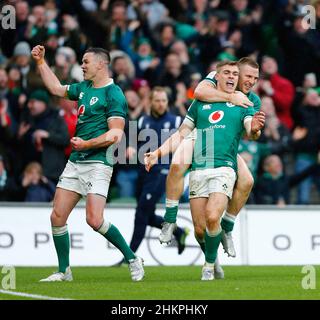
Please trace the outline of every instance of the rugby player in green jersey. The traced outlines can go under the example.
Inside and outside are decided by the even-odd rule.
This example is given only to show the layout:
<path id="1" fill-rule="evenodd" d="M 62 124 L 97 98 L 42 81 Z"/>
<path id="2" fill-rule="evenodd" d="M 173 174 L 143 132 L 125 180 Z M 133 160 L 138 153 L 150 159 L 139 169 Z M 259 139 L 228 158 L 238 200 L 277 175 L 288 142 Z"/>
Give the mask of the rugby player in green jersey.
<path id="1" fill-rule="evenodd" d="M 63 86 L 45 61 L 45 50 L 43 46 L 37 45 L 32 50 L 32 55 L 37 64 L 42 80 L 51 94 L 69 99 L 78 101 L 78 118 L 75 136 L 70 140 L 73 150 L 64 170 L 59 179 L 53 203 L 51 218 L 52 232 L 59 263 L 59 271 L 41 281 L 45 282 L 58 281 L 73 281 L 69 260 L 70 247 L 67 220 L 71 212 L 81 198 L 86 196 L 86 221 L 95 231 L 99 233 L 120 250 L 128 262 L 132 280 L 139 281 L 144 278 L 143 260 L 132 251 L 119 231 L 114 225 L 104 219 L 104 209 L 112 173 L 112 152 L 108 152 L 114 143 L 121 140 L 127 114 L 127 102 L 121 89 L 113 83 L 113 79 L 109 75 L 108 66 L 110 62 L 109 52 L 101 48 L 91 48 L 86 51 L 82 59 L 82 67 L 84 78 L 82 82 Z"/>
<path id="2" fill-rule="evenodd" d="M 203 272 L 211 275 L 206 278 L 213 278 L 213 263 L 215 260 L 218 247 L 221 237 L 220 229 L 216 229 L 216 223 L 208 227 L 206 214 L 209 212 L 207 204 L 211 206 L 213 216 L 219 220 L 220 227 L 220 218 L 224 210 L 220 212 L 223 206 L 228 204 L 228 197 L 231 198 L 234 183 L 236 179 L 237 165 L 237 149 L 243 131 L 244 119 L 246 119 L 246 130 L 251 138 L 258 136 L 264 124 L 264 114 L 256 113 L 253 108 L 246 109 L 231 103 L 208 103 L 195 100 L 189 109 L 188 113 L 184 122 L 177 133 L 175 134 L 158 149 L 151 153 L 146 154 L 145 160 L 147 171 L 152 166 L 154 161 L 160 155 L 162 156 L 175 149 L 182 139 L 188 136 L 192 128 L 196 125 L 197 129 L 201 129 L 201 135 L 197 134 L 195 145 L 194 155 L 192 161 L 190 181 L 190 200 L 195 228 L 195 232 L 196 238 L 206 255 L 206 261 L 210 264 L 208 267 L 209 272 Z M 221 78 L 221 84 L 218 83 L 218 89 L 230 93 L 234 92 L 235 86 L 238 81 L 238 68 L 237 64 L 229 62 L 223 62 L 218 65 L 218 69 L 217 78 Z M 208 202 L 207 197 L 210 195 L 218 195 L 217 200 L 213 197 L 216 208 L 212 205 L 212 201 Z M 211 174 L 212 168 L 218 172 L 222 170 L 222 178 Z M 190 150 L 188 154 L 179 154 L 180 159 L 184 160 L 189 156 Z M 224 73 L 233 74 L 226 68 L 232 68 L 235 75 L 227 77 Z M 213 192 L 210 188 L 219 184 L 220 188 Z M 194 160 L 200 157 L 203 161 L 199 164 Z M 198 179 L 199 174 L 195 175 L 193 172 L 201 171 L 201 178 Z M 206 229 L 210 233 L 205 238 L 204 235 Z M 215 238 L 214 246 L 212 245 L 211 238 Z M 209 250 L 207 247 L 207 239 L 209 236 Z M 207 250 L 211 252 L 207 261 Z M 206 135 L 214 132 L 214 136 Z M 222 196 L 223 202 L 218 198 Z M 216 237 L 210 237 L 216 233 Z M 225 227 L 222 221 L 221 226 Z M 205 157 L 201 156 L 205 153 Z M 255 113 L 254 120 L 252 120 Z"/>
<path id="3" fill-rule="evenodd" d="M 259 112 L 261 105 L 260 98 L 250 90 L 256 83 L 259 76 L 259 66 L 253 59 L 245 57 L 238 61 L 240 72 L 238 86 L 238 91 L 230 93 L 217 90 L 216 85 L 215 72 L 211 72 L 198 86 L 195 91 L 195 96 L 198 100 L 210 102 L 221 102 L 226 101 L 245 108 L 252 105 L 256 112 Z M 183 192 L 184 175 L 190 166 L 195 139 L 195 135 L 191 134 L 188 138 L 183 140 L 178 147 L 173 157 L 166 183 L 166 205 L 165 222 L 159 237 L 160 241 L 166 243 L 171 241 L 173 231 L 176 227 L 176 219 L 178 208 L 179 200 Z M 253 178 L 247 166 L 242 158 L 238 155 L 237 159 L 238 165 L 238 176 L 232 197 L 225 214 L 222 219 L 223 229 L 222 243 L 225 250 L 229 256 L 235 257 L 236 254 L 232 238 L 232 231 L 236 217 L 246 202 L 248 198 L 254 183 Z M 157 157 L 157 153 L 151 153 L 149 161 L 152 166 Z M 252 138 L 258 139 L 259 134 Z M 163 147 L 158 150 L 164 152 Z"/>

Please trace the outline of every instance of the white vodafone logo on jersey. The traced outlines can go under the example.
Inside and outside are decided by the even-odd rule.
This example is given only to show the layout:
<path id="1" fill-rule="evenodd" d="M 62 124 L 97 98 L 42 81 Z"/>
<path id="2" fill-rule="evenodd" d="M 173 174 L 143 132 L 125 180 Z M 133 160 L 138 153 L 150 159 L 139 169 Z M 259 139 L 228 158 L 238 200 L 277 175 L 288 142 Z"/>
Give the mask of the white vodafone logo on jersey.
<path id="1" fill-rule="evenodd" d="M 216 111 L 215 111 L 210 114 L 208 118 L 209 122 L 213 124 L 218 123 L 224 116 L 224 112 L 220 110 Z"/>

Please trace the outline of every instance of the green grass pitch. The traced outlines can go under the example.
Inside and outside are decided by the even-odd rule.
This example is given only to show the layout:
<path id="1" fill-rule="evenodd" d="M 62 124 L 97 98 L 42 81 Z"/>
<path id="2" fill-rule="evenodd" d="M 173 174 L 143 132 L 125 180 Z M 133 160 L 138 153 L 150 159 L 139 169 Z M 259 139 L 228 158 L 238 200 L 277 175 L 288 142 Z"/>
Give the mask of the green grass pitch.
<path id="1" fill-rule="evenodd" d="M 72 267 L 74 282 L 52 283 L 38 283 L 39 279 L 46 277 L 53 272 L 54 268 L 16 267 L 16 289 L 11 291 L 61 298 L 105 300 L 179 300 L 222 300 L 247 299 L 251 300 L 306 299 L 320 299 L 320 284 L 317 280 L 316 289 L 302 289 L 302 280 L 306 275 L 301 272 L 302 266 L 225 266 L 225 279 L 205 282 L 200 280 L 201 272 L 201 266 L 155 267 L 145 267 L 146 275 L 143 282 L 132 282 L 127 267 L 122 267 Z M 7 300 L 30 299 L 23 297 L 18 297 L 0 293 L 0 300 Z M 316 275 L 320 276 L 320 267 L 316 266 Z"/>

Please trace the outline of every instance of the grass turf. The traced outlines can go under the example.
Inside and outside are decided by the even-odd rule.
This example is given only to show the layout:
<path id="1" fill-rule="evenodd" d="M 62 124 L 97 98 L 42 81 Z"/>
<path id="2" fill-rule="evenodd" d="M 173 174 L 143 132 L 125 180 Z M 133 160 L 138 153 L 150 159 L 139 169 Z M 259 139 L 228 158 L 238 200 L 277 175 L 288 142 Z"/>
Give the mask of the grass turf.
<path id="1" fill-rule="evenodd" d="M 265 299 L 269 300 L 306 299 L 320 299 L 320 293 L 319 280 L 316 289 L 303 289 L 301 284 L 302 280 L 306 275 L 301 273 L 302 266 L 225 266 L 225 280 L 200 281 L 201 267 L 197 266 L 169 267 L 145 267 L 146 275 L 144 281 L 135 283 L 131 281 L 127 267 L 72 267 L 74 282 L 52 283 L 38 283 L 39 279 L 46 277 L 53 272 L 55 268 L 16 267 L 16 287 L 14 291 L 60 298 L 106 300 L 210 300 L 239 299 L 246 300 Z M 28 298 L 12 296 L 0 293 L 0 300 L 15 300 Z M 319 265 L 316 269 L 316 274 L 320 274 Z"/>

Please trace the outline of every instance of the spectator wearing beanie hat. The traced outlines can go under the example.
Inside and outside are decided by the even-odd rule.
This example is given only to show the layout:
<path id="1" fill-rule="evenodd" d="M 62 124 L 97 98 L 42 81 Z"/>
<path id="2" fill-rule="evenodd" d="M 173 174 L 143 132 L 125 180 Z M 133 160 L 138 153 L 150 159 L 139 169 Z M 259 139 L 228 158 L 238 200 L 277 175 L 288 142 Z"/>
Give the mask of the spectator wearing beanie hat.
<path id="1" fill-rule="evenodd" d="M 22 77 L 21 82 L 22 87 L 25 89 L 27 88 L 27 76 L 30 70 L 30 64 L 31 50 L 30 46 L 27 42 L 21 41 L 23 42 L 18 42 L 14 48 L 13 55 L 13 61 L 18 67 Z"/>
<path id="2" fill-rule="evenodd" d="M 13 56 L 17 57 L 18 56 L 25 56 L 30 57 L 31 55 L 31 50 L 30 46 L 27 42 L 23 41 L 19 42 L 18 42 L 14 48 L 13 55 Z"/>
<path id="3" fill-rule="evenodd" d="M 30 93 L 28 104 L 29 114 L 29 119 L 22 120 L 18 133 L 18 137 L 20 144 L 20 151 L 23 156 L 20 160 L 21 162 L 21 169 L 25 167 L 25 165 L 32 161 L 37 161 L 42 165 L 44 175 L 55 183 L 61 174 L 66 162 L 66 159 L 64 153 L 64 148 L 69 145 L 69 135 L 67 127 L 64 120 L 59 114 L 59 112 L 48 107 L 49 101 L 49 96 L 46 91 L 39 89 Z"/>
<path id="4" fill-rule="evenodd" d="M 44 105 L 48 105 L 49 103 L 49 96 L 47 92 L 43 90 L 40 89 L 33 91 L 30 95 L 29 99 L 30 101 L 33 100 L 41 101 L 42 102 L 46 104 Z"/>

